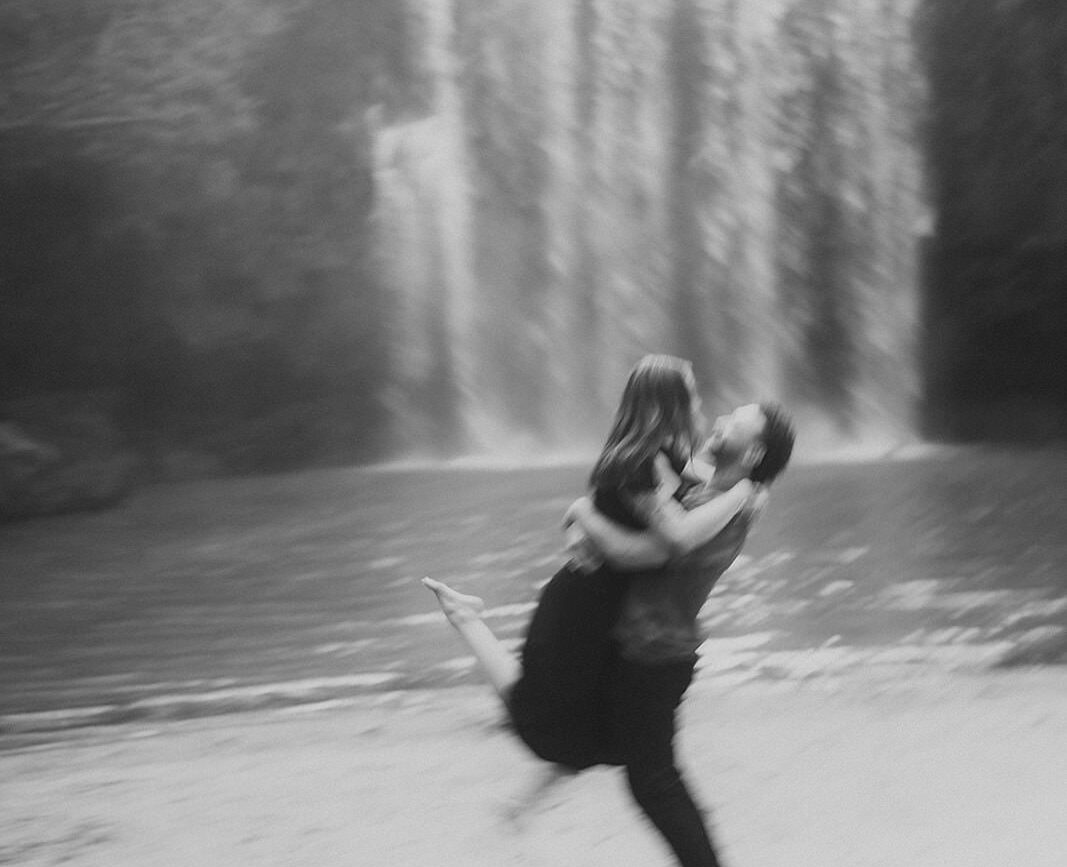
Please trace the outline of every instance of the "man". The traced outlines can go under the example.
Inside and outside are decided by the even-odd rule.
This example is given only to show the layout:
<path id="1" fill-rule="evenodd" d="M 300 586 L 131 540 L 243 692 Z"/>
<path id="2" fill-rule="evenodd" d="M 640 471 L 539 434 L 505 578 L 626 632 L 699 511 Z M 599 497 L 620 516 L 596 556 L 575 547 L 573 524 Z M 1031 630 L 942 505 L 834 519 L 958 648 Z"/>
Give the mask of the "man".
<path id="1" fill-rule="evenodd" d="M 616 762 L 625 766 L 632 796 L 674 851 L 682 867 L 715 867 L 719 864 L 700 813 L 685 786 L 674 760 L 675 712 L 693 677 L 698 649 L 704 638 L 697 622 L 699 612 L 718 579 L 735 560 L 746 539 L 753 513 L 743 510 L 712 540 L 667 540 L 650 531 L 639 533 L 624 529 L 597 513 L 588 499 L 583 497 L 569 509 L 566 522 L 573 525 L 570 548 L 581 557 L 589 558 L 588 543 L 619 573 L 632 572 L 613 635 L 619 651 L 606 679 L 605 694 L 609 750 Z M 748 404 L 717 420 L 706 448 L 715 467 L 701 483 L 691 483 L 678 500 L 662 496 L 655 507 L 668 511 L 691 509 L 715 497 L 746 477 L 759 484 L 770 484 L 787 465 L 795 438 L 792 424 L 782 408 L 772 404 Z M 668 494 L 674 494 L 674 479 L 664 479 Z"/>

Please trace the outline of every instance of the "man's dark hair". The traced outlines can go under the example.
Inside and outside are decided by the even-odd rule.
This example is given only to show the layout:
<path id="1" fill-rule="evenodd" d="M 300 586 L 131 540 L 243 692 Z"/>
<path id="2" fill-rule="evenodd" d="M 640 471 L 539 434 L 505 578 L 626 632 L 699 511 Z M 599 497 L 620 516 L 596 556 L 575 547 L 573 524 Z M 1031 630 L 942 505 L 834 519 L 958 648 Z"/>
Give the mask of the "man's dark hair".
<path id="1" fill-rule="evenodd" d="M 782 406 L 776 403 L 761 403 L 760 407 L 765 417 L 765 426 L 761 438 L 765 451 L 761 460 L 755 465 L 750 473 L 750 479 L 757 483 L 769 484 L 782 472 L 790 459 L 795 439 L 794 425 Z"/>

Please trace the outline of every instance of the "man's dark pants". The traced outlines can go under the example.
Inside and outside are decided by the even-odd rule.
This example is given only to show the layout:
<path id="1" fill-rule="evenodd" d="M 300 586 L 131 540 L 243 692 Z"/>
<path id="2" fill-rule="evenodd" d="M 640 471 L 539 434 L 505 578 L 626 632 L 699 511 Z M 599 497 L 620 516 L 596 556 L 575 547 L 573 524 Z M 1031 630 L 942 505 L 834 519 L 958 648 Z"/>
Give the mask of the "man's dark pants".
<path id="1" fill-rule="evenodd" d="M 694 803 L 675 764 L 674 745 L 676 710 L 693 677 L 696 655 L 689 659 L 648 665 L 616 657 L 609 681 L 609 727 L 612 758 L 625 767 L 632 796 L 673 850 L 681 867 L 719 867 L 701 812 Z"/>

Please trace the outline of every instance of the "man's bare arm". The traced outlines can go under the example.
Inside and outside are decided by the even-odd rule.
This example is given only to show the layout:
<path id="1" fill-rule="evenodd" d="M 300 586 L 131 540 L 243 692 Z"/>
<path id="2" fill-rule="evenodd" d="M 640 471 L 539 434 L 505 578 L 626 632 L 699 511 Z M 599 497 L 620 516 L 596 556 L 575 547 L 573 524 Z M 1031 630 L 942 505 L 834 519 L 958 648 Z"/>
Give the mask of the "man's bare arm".
<path id="1" fill-rule="evenodd" d="M 613 567 L 623 571 L 630 571 L 661 566 L 670 558 L 670 546 L 660 537 L 653 533 L 628 529 L 603 516 L 586 496 L 578 500 L 569 508 L 564 520 L 565 526 L 576 525 L 606 561 Z"/>

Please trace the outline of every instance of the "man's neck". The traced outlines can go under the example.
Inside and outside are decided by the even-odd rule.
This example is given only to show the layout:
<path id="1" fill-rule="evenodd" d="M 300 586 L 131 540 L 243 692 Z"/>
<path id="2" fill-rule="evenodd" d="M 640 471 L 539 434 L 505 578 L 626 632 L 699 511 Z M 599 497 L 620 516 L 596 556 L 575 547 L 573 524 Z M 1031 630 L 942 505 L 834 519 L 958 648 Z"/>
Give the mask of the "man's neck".
<path id="1" fill-rule="evenodd" d="M 710 485 L 718 490 L 724 491 L 729 489 L 743 479 L 747 477 L 747 471 L 737 462 L 724 466 L 716 466 L 715 471 L 710 481 Z"/>

